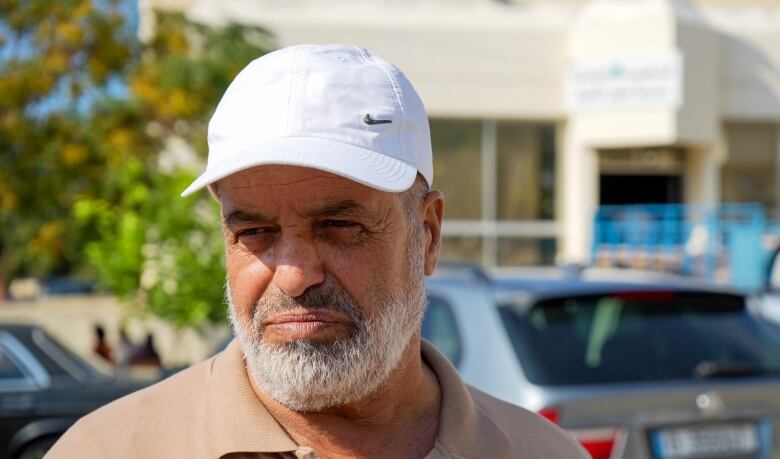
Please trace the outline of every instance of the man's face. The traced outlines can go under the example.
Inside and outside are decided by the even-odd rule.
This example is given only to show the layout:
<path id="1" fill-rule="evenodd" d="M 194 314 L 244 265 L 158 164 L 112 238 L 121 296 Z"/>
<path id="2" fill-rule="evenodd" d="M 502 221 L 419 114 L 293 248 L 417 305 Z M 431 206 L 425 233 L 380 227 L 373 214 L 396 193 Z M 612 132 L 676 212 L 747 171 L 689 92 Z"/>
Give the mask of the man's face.
<path id="1" fill-rule="evenodd" d="M 420 222 L 411 221 L 398 194 L 382 192 L 332 174 L 312 169 L 288 166 L 262 166 L 229 176 L 217 184 L 223 215 L 231 319 L 255 380 L 273 397 L 290 408 L 305 411 L 316 410 L 361 398 L 381 384 L 398 364 L 411 337 L 418 331 L 424 305 L 424 241 Z"/>

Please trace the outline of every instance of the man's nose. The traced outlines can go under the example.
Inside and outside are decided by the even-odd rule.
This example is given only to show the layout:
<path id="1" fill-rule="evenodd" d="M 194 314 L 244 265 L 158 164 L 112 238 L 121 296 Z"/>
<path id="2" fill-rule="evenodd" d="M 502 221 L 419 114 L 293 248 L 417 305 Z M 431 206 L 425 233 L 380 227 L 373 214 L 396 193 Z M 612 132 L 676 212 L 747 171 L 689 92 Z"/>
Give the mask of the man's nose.
<path id="1" fill-rule="evenodd" d="M 323 282 L 325 277 L 322 261 L 319 256 L 311 240 L 302 235 L 283 236 L 274 249 L 275 268 L 273 282 L 280 290 L 292 297 L 296 297 L 300 295 L 310 287 Z"/>

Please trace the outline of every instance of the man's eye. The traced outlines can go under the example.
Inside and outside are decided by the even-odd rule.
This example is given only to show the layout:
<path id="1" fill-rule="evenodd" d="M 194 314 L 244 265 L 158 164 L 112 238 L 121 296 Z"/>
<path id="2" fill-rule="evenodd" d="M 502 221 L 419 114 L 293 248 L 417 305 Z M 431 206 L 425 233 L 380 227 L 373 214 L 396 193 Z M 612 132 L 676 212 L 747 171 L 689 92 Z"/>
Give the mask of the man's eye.
<path id="1" fill-rule="evenodd" d="M 332 219 L 323 221 L 326 227 L 345 228 L 353 228 L 359 226 L 357 223 L 351 221 L 345 220 L 335 220 Z"/>
<path id="2" fill-rule="evenodd" d="M 259 228 L 250 228 L 242 230 L 237 234 L 238 238 L 249 236 L 269 234 L 271 233 L 271 229 L 269 228 L 257 227 Z"/>

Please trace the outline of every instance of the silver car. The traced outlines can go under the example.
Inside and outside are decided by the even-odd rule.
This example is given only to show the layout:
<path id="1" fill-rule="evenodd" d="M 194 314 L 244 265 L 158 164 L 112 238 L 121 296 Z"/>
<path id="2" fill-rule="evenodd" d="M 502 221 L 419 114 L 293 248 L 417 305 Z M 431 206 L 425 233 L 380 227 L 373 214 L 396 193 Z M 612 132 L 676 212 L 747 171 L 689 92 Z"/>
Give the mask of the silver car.
<path id="1" fill-rule="evenodd" d="M 780 333 L 774 324 L 756 319 L 743 296 L 678 280 L 593 280 L 574 272 L 558 272 L 551 276 L 510 276 L 489 278 L 476 268 L 446 265 L 428 283 L 429 306 L 423 325 L 423 336 L 445 353 L 467 382 L 488 393 L 537 412 L 573 434 L 596 459 L 780 458 Z"/>

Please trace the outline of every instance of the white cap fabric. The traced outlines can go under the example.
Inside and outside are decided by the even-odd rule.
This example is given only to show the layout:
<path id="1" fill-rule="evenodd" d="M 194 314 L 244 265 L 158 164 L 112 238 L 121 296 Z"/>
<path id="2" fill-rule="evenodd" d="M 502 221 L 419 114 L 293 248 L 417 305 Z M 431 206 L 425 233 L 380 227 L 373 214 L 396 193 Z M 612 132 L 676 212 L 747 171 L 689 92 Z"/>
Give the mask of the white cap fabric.
<path id="1" fill-rule="evenodd" d="M 206 170 L 181 195 L 186 196 L 231 174 L 259 165 L 276 164 L 310 167 L 330 172 L 383 191 L 398 192 L 408 189 L 413 183 L 418 172 L 431 184 L 433 171 L 429 125 L 422 101 L 402 72 L 390 63 L 364 49 L 342 45 L 299 45 L 281 49 L 256 59 L 240 72 L 228 88 L 209 123 L 208 136 L 209 152 Z"/>

